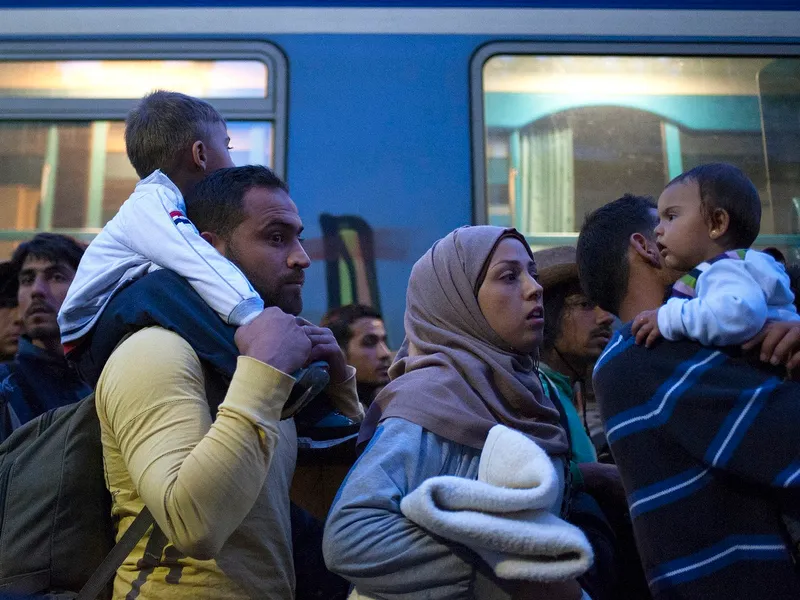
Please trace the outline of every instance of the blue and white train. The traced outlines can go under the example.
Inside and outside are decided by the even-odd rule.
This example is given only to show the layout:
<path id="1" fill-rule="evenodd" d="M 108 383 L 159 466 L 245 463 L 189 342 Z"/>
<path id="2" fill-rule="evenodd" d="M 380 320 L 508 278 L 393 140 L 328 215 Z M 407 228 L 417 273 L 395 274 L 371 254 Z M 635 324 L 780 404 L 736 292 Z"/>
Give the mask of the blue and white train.
<path id="1" fill-rule="evenodd" d="M 312 265 L 307 278 L 305 315 L 315 321 L 329 307 L 356 300 L 380 306 L 387 319 L 392 343 L 400 343 L 406 281 L 414 262 L 437 238 L 466 223 L 514 224 L 538 247 L 572 242 L 585 212 L 626 192 L 657 194 L 672 176 L 703 161 L 726 160 L 743 166 L 760 190 L 764 212 L 761 245 L 778 245 L 793 252 L 800 232 L 800 11 L 796 2 L 773 0 L 689 1 L 433 1 L 412 3 L 344 0 L 317 5 L 311 2 L 130 0 L 126 2 L 22 0 L 0 3 L 0 259 L 35 231 L 50 230 L 91 238 L 127 196 L 137 179 L 123 152 L 122 120 L 136 99 L 153 88 L 172 89 L 207 98 L 228 118 L 237 163 L 267 163 L 285 177 L 305 222 Z"/>

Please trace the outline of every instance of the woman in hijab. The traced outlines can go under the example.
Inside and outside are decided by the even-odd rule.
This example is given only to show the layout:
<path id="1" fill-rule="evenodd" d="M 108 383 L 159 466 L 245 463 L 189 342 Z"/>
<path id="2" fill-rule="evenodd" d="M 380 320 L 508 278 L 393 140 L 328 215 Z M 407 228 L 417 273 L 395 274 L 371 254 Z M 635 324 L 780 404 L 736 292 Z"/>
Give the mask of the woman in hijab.
<path id="1" fill-rule="evenodd" d="M 323 547 L 328 568 L 354 583 L 359 597 L 382 599 L 485 600 L 524 598 L 581 598 L 581 589 L 574 581 L 553 585 L 501 581 L 468 548 L 428 533 L 402 514 L 399 503 L 427 479 L 444 474 L 476 480 L 482 448 L 490 429 L 499 423 L 522 433 L 547 452 L 561 477 L 568 443 L 556 409 L 543 393 L 537 372 L 536 356 L 543 334 L 542 288 L 536 280 L 536 268 L 528 243 L 516 230 L 489 226 L 460 227 L 438 242 L 415 264 L 409 281 L 405 319 L 408 355 L 395 363 L 390 372 L 392 380 L 374 401 L 383 410 L 375 435 L 341 487 L 328 516 Z"/>

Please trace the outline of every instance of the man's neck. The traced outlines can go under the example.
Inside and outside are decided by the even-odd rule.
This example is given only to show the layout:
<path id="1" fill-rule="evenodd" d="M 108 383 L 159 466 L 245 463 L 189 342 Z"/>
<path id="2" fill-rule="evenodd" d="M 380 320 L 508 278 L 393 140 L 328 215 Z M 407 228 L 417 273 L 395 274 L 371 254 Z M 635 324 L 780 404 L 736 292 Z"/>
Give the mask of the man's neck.
<path id="1" fill-rule="evenodd" d="M 586 372 L 588 365 L 581 360 L 570 356 L 565 356 L 554 348 L 543 351 L 543 358 L 545 363 L 553 370 L 563 375 L 569 379 L 571 383 L 583 378 L 582 374 Z"/>
<path id="2" fill-rule="evenodd" d="M 373 384 L 361 383 L 357 382 L 357 392 L 359 399 L 367 408 L 372 402 L 380 389 L 385 386 L 381 385 L 377 386 Z"/>
<path id="3" fill-rule="evenodd" d="M 202 178 L 195 175 L 178 171 L 167 175 L 172 182 L 178 189 L 183 197 L 185 198 L 187 195 Z"/>
<path id="4" fill-rule="evenodd" d="M 30 340 L 33 345 L 50 353 L 60 356 L 64 355 L 63 347 L 59 338 L 38 338 Z"/>
<path id="5" fill-rule="evenodd" d="M 658 279 L 653 278 L 649 281 L 645 282 L 641 281 L 634 281 L 632 277 L 629 283 L 628 290 L 620 305 L 619 316 L 622 322 L 625 323 L 632 321 L 638 314 L 644 311 L 657 309 L 663 304 L 666 288 L 663 282 Z"/>

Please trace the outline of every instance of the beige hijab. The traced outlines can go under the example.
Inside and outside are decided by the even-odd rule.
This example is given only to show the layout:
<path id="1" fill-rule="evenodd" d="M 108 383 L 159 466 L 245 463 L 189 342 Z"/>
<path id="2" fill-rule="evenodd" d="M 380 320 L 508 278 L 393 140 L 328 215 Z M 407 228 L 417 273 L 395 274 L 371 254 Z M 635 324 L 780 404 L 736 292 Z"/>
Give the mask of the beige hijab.
<path id="1" fill-rule="evenodd" d="M 408 285 L 405 327 L 409 354 L 395 363 L 389 372 L 393 380 L 381 392 L 375 401 L 383 411 L 382 418 L 397 417 L 413 422 L 442 437 L 481 450 L 490 429 L 498 423 L 524 433 L 551 455 L 567 453 L 567 437 L 559 422 L 559 414 L 553 405 L 543 394 L 533 356 L 519 353 L 505 343 L 488 324 L 478 305 L 477 290 L 493 251 L 502 238 L 511 237 L 520 240 L 530 255 L 529 245 L 516 230 L 490 226 L 461 227 L 437 242 L 414 266 Z"/>

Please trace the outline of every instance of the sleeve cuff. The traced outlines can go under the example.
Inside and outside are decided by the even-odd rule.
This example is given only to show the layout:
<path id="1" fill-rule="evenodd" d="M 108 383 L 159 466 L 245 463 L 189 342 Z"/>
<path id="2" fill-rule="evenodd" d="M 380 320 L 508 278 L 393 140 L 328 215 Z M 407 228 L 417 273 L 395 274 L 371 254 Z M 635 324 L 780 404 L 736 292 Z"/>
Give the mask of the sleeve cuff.
<path id="1" fill-rule="evenodd" d="M 236 369 L 224 401 L 219 407 L 237 412 L 260 427 L 268 422 L 279 422 L 283 406 L 288 398 L 295 381 L 293 377 L 269 365 L 250 357 L 244 356 L 238 356 Z"/>
<path id="2" fill-rule="evenodd" d="M 676 341 L 680 336 L 678 332 L 683 328 L 680 325 L 682 305 L 687 301 L 679 298 L 671 298 L 662 306 L 658 309 L 657 316 L 658 327 L 662 337 L 670 341 Z M 678 327 L 673 325 L 678 322 Z"/>
<path id="3" fill-rule="evenodd" d="M 347 365 L 348 377 L 343 382 L 336 384 L 332 384 L 327 387 L 326 392 L 330 400 L 336 409 L 346 416 L 360 422 L 364 417 L 364 410 L 359 400 L 357 391 L 356 380 L 356 368 Z"/>

